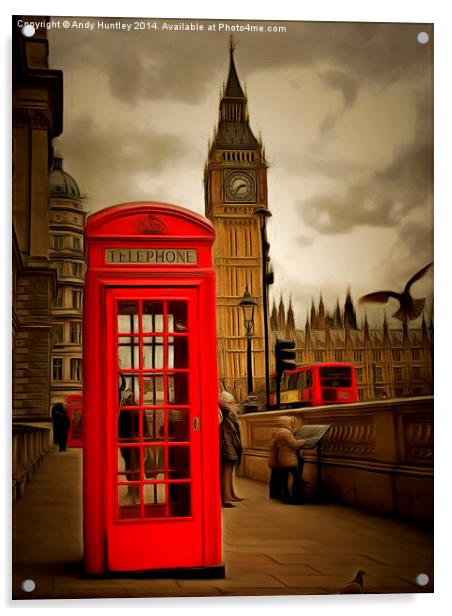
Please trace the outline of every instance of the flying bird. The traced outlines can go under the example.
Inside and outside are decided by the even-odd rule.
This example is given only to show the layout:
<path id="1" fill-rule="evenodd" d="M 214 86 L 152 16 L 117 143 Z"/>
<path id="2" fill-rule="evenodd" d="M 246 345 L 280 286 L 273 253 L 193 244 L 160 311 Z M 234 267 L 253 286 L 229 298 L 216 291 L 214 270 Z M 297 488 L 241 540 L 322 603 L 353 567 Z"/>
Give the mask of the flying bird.
<path id="1" fill-rule="evenodd" d="M 429 263 L 408 280 L 402 293 L 398 293 L 393 291 L 380 291 L 368 294 L 363 296 L 359 299 L 359 303 L 371 302 L 385 304 L 391 297 L 398 300 L 400 304 L 399 308 L 392 316 L 402 321 L 416 319 L 422 312 L 424 308 L 426 298 L 414 299 L 410 293 L 410 287 L 417 281 L 422 278 L 427 271 L 434 263 Z"/>
<path id="2" fill-rule="evenodd" d="M 355 578 L 339 591 L 339 594 L 360 594 L 364 593 L 364 584 L 363 577 L 367 573 L 360 568 L 356 573 Z"/>

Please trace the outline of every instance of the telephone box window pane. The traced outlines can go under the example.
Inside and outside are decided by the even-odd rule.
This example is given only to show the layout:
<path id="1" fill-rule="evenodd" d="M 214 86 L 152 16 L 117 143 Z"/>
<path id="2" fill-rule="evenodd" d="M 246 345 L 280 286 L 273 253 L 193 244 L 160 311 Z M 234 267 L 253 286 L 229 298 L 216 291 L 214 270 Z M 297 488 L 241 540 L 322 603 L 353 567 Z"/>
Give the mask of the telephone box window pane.
<path id="1" fill-rule="evenodd" d="M 165 507 L 160 508 L 152 507 L 147 508 L 146 505 L 164 505 L 166 502 L 166 485 L 163 483 L 157 483 L 155 484 L 145 484 L 143 492 L 144 493 L 145 517 L 161 517 L 165 516 Z"/>
<path id="2" fill-rule="evenodd" d="M 164 417 L 164 410 L 155 410 L 145 409 L 143 413 L 143 439 L 146 441 L 161 440 L 165 440 Z"/>
<path id="3" fill-rule="evenodd" d="M 169 514 L 173 517 L 185 517 L 191 515 L 191 487 L 189 483 L 182 483 L 178 484 L 169 484 L 168 488 L 169 498 Z"/>
<path id="4" fill-rule="evenodd" d="M 163 324 L 163 316 L 164 312 L 163 307 L 163 302 L 158 302 L 145 301 L 143 304 L 143 312 L 142 319 L 143 329 L 143 333 L 149 333 L 162 332 L 164 331 Z"/>
<path id="5" fill-rule="evenodd" d="M 185 479 L 190 477 L 190 448 L 187 446 L 168 447 L 168 470 L 170 479 Z"/>
<path id="6" fill-rule="evenodd" d="M 165 452 L 163 447 L 143 447 L 144 466 L 144 479 L 151 480 L 161 480 L 166 478 L 165 473 L 166 469 L 165 464 Z"/>
<path id="7" fill-rule="evenodd" d="M 168 435 L 169 439 L 177 441 L 189 441 L 190 437 L 190 428 L 188 411 L 184 410 L 175 409 L 168 411 Z"/>
<path id="8" fill-rule="evenodd" d="M 118 332 L 123 333 L 138 333 L 139 329 L 139 318 L 138 303 L 134 301 L 120 301 L 118 304 Z"/>
<path id="9" fill-rule="evenodd" d="M 168 404 L 188 404 L 188 375 L 185 373 L 178 374 L 168 375 Z"/>
<path id="10" fill-rule="evenodd" d="M 168 332 L 183 332 L 187 331 L 188 327 L 187 316 L 187 303 L 182 301 L 172 301 L 168 303 Z"/>
<path id="11" fill-rule="evenodd" d="M 164 365 L 164 349 L 163 345 L 164 341 L 163 337 L 152 337 L 143 339 L 143 369 L 163 369 Z"/>
<path id="12" fill-rule="evenodd" d="M 153 405 L 160 405 L 164 403 L 164 376 L 160 374 L 156 375 L 143 376 L 143 390 L 144 404 Z"/>
<path id="13" fill-rule="evenodd" d="M 140 495 L 140 485 L 118 485 L 118 499 L 119 519 L 141 518 Z"/>
<path id="14" fill-rule="evenodd" d="M 119 378 L 119 398 L 121 406 L 138 406 L 140 400 L 139 377 L 137 376 L 120 373 Z"/>
<path id="15" fill-rule="evenodd" d="M 140 447 L 122 446 L 118 448 L 118 474 L 124 479 L 128 481 L 140 481 Z"/>
<path id="16" fill-rule="evenodd" d="M 118 341 L 118 365 L 120 369 L 132 369 L 139 370 L 139 337 L 127 337 L 121 336 Z"/>
<path id="17" fill-rule="evenodd" d="M 118 440 L 124 442 L 136 442 L 140 440 L 140 427 L 139 422 L 140 416 L 139 411 L 127 410 L 120 410 L 118 421 Z"/>
<path id="18" fill-rule="evenodd" d="M 173 338 L 174 342 L 174 366 L 169 365 L 168 368 L 174 367 L 175 368 L 188 368 L 188 338 L 185 336 Z"/>

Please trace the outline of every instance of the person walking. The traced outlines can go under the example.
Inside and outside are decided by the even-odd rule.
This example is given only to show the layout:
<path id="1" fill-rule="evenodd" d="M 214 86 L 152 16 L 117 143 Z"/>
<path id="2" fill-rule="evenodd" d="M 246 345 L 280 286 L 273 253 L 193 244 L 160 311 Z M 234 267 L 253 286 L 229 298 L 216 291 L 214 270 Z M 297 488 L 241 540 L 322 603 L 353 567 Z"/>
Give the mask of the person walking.
<path id="1" fill-rule="evenodd" d="M 293 435 L 293 430 L 297 421 L 295 417 L 285 416 L 279 416 L 276 421 L 276 429 L 273 435 L 270 460 L 269 464 L 272 469 L 272 475 L 270 481 L 270 498 L 282 498 L 283 501 L 289 503 L 301 503 L 301 488 L 302 484 L 299 472 L 298 464 L 297 449 L 305 443 L 305 439 L 296 439 Z M 292 488 L 291 493 L 288 485 L 289 475 L 292 475 Z"/>
<path id="2" fill-rule="evenodd" d="M 223 391 L 220 396 L 218 404 L 220 411 L 219 415 L 220 421 L 220 475 L 221 499 L 223 507 L 234 507 L 233 502 L 244 500 L 237 496 L 234 489 L 233 480 L 233 473 L 234 467 L 240 463 L 242 452 L 242 448 L 239 422 L 236 414 L 234 397 L 229 392 Z"/>

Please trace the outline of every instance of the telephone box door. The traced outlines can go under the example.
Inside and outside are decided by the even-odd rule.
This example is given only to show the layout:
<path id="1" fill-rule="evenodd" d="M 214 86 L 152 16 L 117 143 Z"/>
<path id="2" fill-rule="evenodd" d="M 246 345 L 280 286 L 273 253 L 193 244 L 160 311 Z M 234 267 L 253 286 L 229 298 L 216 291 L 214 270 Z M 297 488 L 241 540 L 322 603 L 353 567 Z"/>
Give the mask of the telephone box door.
<path id="1" fill-rule="evenodd" d="M 161 569 L 175 567 L 195 567 L 201 565 L 203 556 L 201 460 L 200 374 L 198 340 L 198 289 L 194 287 L 172 288 L 111 288 L 106 290 L 106 444 L 107 562 L 110 571 Z"/>

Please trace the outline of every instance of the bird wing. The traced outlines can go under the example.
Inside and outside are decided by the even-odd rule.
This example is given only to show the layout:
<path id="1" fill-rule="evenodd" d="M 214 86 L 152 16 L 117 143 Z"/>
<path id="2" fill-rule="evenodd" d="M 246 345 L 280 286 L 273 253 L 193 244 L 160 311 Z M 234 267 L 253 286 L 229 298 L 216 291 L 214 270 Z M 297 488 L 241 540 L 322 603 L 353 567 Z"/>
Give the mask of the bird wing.
<path id="1" fill-rule="evenodd" d="M 339 594 L 359 594 L 363 593 L 363 588 L 358 582 L 354 580 L 348 584 L 339 591 Z"/>
<path id="2" fill-rule="evenodd" d="M 422 278 L 426 272 L 433 264 L 433 262 L 431 262 L 420 270 L 413 276 L 409 279 L 405 286 L 404 292 L 408 291 L 412 284 Z"/>
<path id="3" fill-rule="evenodd" d="M 400 294 L 390 291 L 379 291 L 362 296 L 359 300 L 359 303 L 371 302 L 378 303 L 386 303 L 390 297 L 394 298 L 400 301 Z"/>

